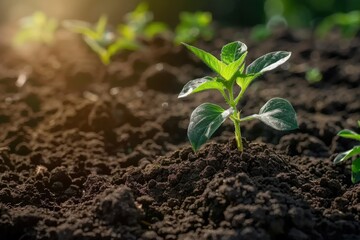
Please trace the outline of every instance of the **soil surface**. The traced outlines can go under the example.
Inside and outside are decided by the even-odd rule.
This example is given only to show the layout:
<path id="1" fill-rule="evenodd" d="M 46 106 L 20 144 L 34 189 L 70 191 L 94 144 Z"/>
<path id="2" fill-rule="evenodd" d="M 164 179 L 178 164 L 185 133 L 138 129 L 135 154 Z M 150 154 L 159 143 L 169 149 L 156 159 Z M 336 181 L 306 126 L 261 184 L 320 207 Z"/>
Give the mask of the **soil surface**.
<path id="1" fill-rule="evenodd" d="M 360 239 L 360 185 L 350 183 L 350 162 L 334 166 L 332 161 L 338 152 L 349 149 L 356 142 L 336 137 L 337 132 L 345 127 L 358 131 L 356 121 L 360 119 L 360 39 L 344 40 L 335 34 L 323 40 L 315 40 L 309 32 L 296 32 L 284 31 L 259 44 L 248 39 L 248 33 L 225 27 L 218 31 L 216 40 L 196 44 L 218 55 L 223 43 L 240 39 L 249 47 L 248 62 L 270 51 L 287 50 L 293 53 L 288 64 L 261 77 L 248 91 L 241 105 L 244 115 L 256 114 L 262 105 L 272 97 L 286 98 L 292 103 L 298 114 L 299 129 L 291 132 L 278 132 L 256 121 L 242 125 L 245 147 L 243 154 L 236 150 L 231 122 L 225 122 L 209 143 L 196 153 L 191 150 L 186 134 L 190 114 L 195 107 L 204 102 L 223 104 L 220 93 L 204 92 L 181 99 L 176 98 L 183 85 L 189 80 L 212 73 L 182 47 L 176 46 L 160 38 L 144 43 L 144 48 L 138 52 L 121 54 L 106 68 L 77 36 L 60 30 L 52 46 L 33 45 L 29 48 L 13 49 L 3 37 L 0 43 L 0 142 L 2 147 L 0 151 L 0 239 L 43 240 L 120 239 L 250 239 L 254 240 L 289 239 L 297 240 L 316 239 Z M 305 78 L 306 70 L 316 67 L 323 73 L 323 81 L 311 85 Z"/>

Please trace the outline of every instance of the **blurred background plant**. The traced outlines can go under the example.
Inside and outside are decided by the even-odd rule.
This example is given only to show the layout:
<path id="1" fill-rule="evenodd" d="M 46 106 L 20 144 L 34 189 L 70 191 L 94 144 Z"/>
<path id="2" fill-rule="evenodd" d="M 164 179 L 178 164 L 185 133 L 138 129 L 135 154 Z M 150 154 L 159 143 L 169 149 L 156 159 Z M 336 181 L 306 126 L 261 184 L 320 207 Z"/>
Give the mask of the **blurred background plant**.
<path id="1" fill-rule="evenodd" d="M 213 20 L 221 24 L 243 27 L 255 27 L 253 35 L 256 39 L 263 39 L 271 35 L 273 29 L 279 26 L 283 26 L 293 28 L 310 28 L 314 29 L 324 20 L 320 32 L 330 31 L 334 26 L 339 28 L 348 36 L 352 36 L 358 32 L 358 17 L 360 9 L 360 0 L 354 0 L 240 0 L 199 0 L 195 1 L 189 0 L 174 0 L 170 1 L 156 0 L 146 1 L 153 14 L 148 12 L 146 5 L 142 5 L 135 11 L 131 14 L 126 14 L 135 8 L 142 1 L 108 0 L 101 1 L 91 0 L 83 0 L 73 1 L 69 0 L 55 1 L 30 0 L 25 1 L 0 0 L 0 23 L 7 21 L 12 21 L 31 14 L 35 11 L 42 11 L 49 16 L 62 20 L 65 19 L 80 19 L 90 22 L 94 22 L 102 13 L 106 13 L 111 23 L 116 24 L 123 21 L 125 15 L 127 28 L 131 25 L 131 29 L 121 30 L 127 34 L 132 31 L 152 32 L 153 31 L 164 31 L 165 27 L 163 24 L 150 27 L 145 31 L 143 26 L 153 21 L 159 22 L 166 22 L 170 28 L 175 28 L 179 21 L 179 16 L 181 12 L 187 12 L 206 11 L 211 12 Z"/>
<path id="2" fill-rule="evenodd" d="M 149 39 L 154 37 L 159 34 L 163 34 L 168 31 L 168 26 L 164 22 L 154 21 L 154 17 L 153 13 L 149 10 L 149 6 L 146 2 L 141 2 L 133 11 L 126 14 L 125 17 L 125 24 L 119 24 L 118 28 L 117 28 L 119 35 L 126 39 L 130 41 L 135 41 L 140 38 Z"/>
<path id="3" fill-rule="evenodd" d="M 324 37 L 335 28 L 339 30 L 343 37 L 347 38 L 351 38 L 353 37 L 359 32 L 360 28 L 360 11 L 352 11 L 348 13 L 336 13 L 331 15 L 327 17 L 317 26 L 316 31 L 317 35 L 320 37 Z"/>
<path id="4" fill-rule="evenodd" d="M 211 40 L 214 35 L 214 31 L 211 25 L 212 21 L 212 14 L 209 12 L 200 12 L 198 11 L 193 13 L 189 12 L 181 12 L 179 18 L 180 16 L 180 21 L 175 30 L 175 36 L 174 41 L 178 44 L 182 42 L 192 43 L 201 38 L 205 40 Z"/>
<path id="5" fill-rule="evenodd" d="M 39 11 L 32 14 L 31 16 L 25 17 L 20 20 L 19 29 L 14 37 L 13 41 L 13 45 L 18 46 L 29 43 L 35 43 L 33 42 L 39 43 L 50 44 L 54 38 L 54 34 L 58 27 L 58 21 L 52 18 L 48 18 L 43 12 L 39 12 Z"/>
<path id="6" fill-rule="evenodd" d="M 66 0 L 55 2 L 36 0 L 20 1 L 0 0 L 0 24 L 21 20 L 12 43 L 17 46 L 32 42 L 50 44 L 53 40 L 55 32 L 58 28 L 58 22 L 67 19 L 79 19 L 83 21 L 67 21 L 64 26 L 73 31 L 81 34 L 87 43 L 99 56 L 104 64 L 108 64 L 113 55 L 122 50 L 137 50 L 141 45 L 141 39 L 148 40 L 159 34 L 170 36 L 175 43 L 185 42 L 192 43 L 197 39 L 210 40 L 214 35 L 211 22 L 227 26 L 236 26 L 240 28 L 251 28 L 250 37 L 256 41 L 262 41 L 270 37 L 277 29 L 292 28 L 307 28 L 314 29 L 317 37 L 324 37 L 334 30 L 340 32 L 343 37 L 351 38 L 357 35 L 360 29 L 360 0 L 354 0 L 249 0 L 199 0 L 195 1 L 187 0 L 175 0 L 171 1 L 155 0 L 144 1 L 106 0 L 102 1 L 88 0 L 82 0 L 74 1 Z M 107 15 L 101 17 L 95 26 L 89 23 L 94 21 L 104 13 Z M 114 30 L 108 27 L 116 26 Z"/>
<path id="7" fill-rule="evenodd" d="M 306 80 L 311 84 L 314 84 L 320 82 L 323 78 L 323 76 L 321 72 L 318 68 L 314 67 L 315 68 L 310 68 L 306 71 L 305 76 Z"/>
<path id="8" fill-rule="evenodd" d="M 84 40 L 88 45 L 99 57 L 102 62 L 107 66 L 111 61 L 111 57 L 122 50 L 127 50 L 134 51 L 141 47 L 144 40 L 150 40 L 160 34 L 177 44 L 182 42 L 191 43 L 199 39 L 209 40 L 213 37 L 214 31 L 212 25 L 212 15 L 208 12 L 194 12 L 196 13 L 184 12 L 180 12 L 180 21 L 173 33 L 166 23 L 158 21 L 153 21 L 153 14 L 149 9 L 149 5 L 142 1 L 135 9 L 124 16 L 125 22 L 118 25 L 116 30 L 111 29 L 108 25 L 108 18 L 104 14 L 100 17 L 96 24 L 92 24 L 81 20 L 64 20 L 61 25 L 66 29 L 75 33 L 81 34 Z"/>
<path id="9" fill-rule="evenodd" d="M 201 11 L 208 11 L 212 13 L 215 21 L 227 24 L 242 26 L 254 26 L 258 24 L 265 24 L 274 17 L 281 17 L 285 19 L 288 26 L 293 27 L 313 27 L 323 19 L 335 13 L 346 13 L 356 10 L 360 10 L 360 0 L 249 0 L 199 0 L 195 1 L 191 0 L 174 0 L 170 1 L 158 0 L 148 0 L 149 7 L 154 13 L 155 21 L 161 21 L 166 22 L 173 26 L 177 25 L 179 13 L 186 11 L 190 12 Z M 133 10 L 142 1 L 138 0 L 129 1 L 121 0 L 106 0 L 102 1 L 92 0 L 80 0 L 74 1 L 70 0 L 56 1 L 30 0 L 24 1 L 0 0 L 0 22 L 7 20 L 14 20 L 29 15 L 37 10 L 45 12 L 48 15 L 60 19 L 80 19 L 93 22 L 104 12 L 109 16 L 110 21 L 115 23 L 120 22 L 125 14 Z"/>
<path id="10" fill-rule="evenodd" d="M 78 33 L 82 35 L 84 40 L 93 51 L 98 55 L 100 59 L 105 65 L 109 64 L 113 55 L 122 50 L 136 50 L 139 46 L 135 39 L 130 39 L 122 37 L 118 37 L 114 32 L 109 29 L 107 16 L 103 15 L 99 19 L 95 25 L 82 21 L 76 20 L 64 20 L 62 25 L 67 29 L 73 32 Z"/>

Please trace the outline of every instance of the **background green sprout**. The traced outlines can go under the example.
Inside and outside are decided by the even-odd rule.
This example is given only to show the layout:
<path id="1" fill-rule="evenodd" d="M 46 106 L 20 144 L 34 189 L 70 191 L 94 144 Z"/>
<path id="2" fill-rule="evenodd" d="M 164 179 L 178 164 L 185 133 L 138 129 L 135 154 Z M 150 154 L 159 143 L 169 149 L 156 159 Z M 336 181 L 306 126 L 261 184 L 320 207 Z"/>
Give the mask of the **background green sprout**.
<path id="1" fill-rule="evenodd" d="M 250 32 L 250 36 L 251 40 L 253 40 L 257 42 L 260 42 L 265 40 L 271 37 L 277 30 L 278 29 L 286 29 L 287 27 L 287 23 L 285 19 L 281 16 L 277 15 L 276 16 L 272 16 L 267 22 L 266 24 L 260 24 L 253 27 L 252 28 Z"/>
<path id="2" fill-rule="evenodd" d="M 338 154 L 334 160 L 334 164 L 336 164 L 340 163 L 357 155 L 360 155 L 360 145 L 356 145 L 358 146 L 355 146 L 351 149 L 347 151 Z M 360 157 L 358 157 L 352 161 L 351 170 L 351 179 L 353 183 L 356 183 L 360 181 Z M 360 143 L 360 134 L 357 133 L 353 131 L 346 129 L 342 130 L 338 133 L 340 137 L 359 141 Z M 360 121 L 358 121 L 358 125 L 360 128 Z"/>
<path id="3" fill-rule="evenodd" d="M 269 100 L 260 110 L 259 114 L 255 114 L 241 118 L 241 112 L 237 108 L 238 103 L 242 98 L 249 85 L 258 77 L 264 73 L 273 69 L 286 62 L 291 56 L 290 52 L 281 51 L 268 53 L 257 59 L 245 68 L 245 60 L 247 53 L 247 46 L 239 41 L 235 41 L 223 46 L 221 53 L 221 60 L 207 52 L 193 46 L 187 44 L 183 44 L 217 74 L 215 77 L 205 77 L 193 80 L 187 83 L 183 88 L 178 97 L 182 98 L 194 93 L 212 89 L 218 90 L 222 95 L 229 106 L 226 110 L 216 104 L 208 103 L 204 103 L 197 107 L 191 115 L 188 130 L 188 137 L 194 150 L 198 150 L 200 146 L 206 142 L 227 118 L 233 121 L 235 128 L 235 137 L 239 151 L 243 151 L 240 127 L 240 123 L 254 119 L 258 119 L 274 129 L 281 130 L 292 130 L 298 128 L 295 111 L 291 104 L 286 100 L 281 98 L 274 98 Z M 241 88 L 236 97 L 234 87 L 235 83 Z"/>
<path id="4" fill-rule="evenodd" d="M 13 40 L 13 45 L 22 45 L 26 43 L 35 42 L 49 44 L 54 40 L 54 34 L 58 27 L 58 21 L 55 19 L 49 18 L 42 12 L 36 12 L 32 15 L 24 18 L 20 20 L 20 28 L 15 36 Z"/>
<path id="5" fill-rule="evenodd" d="M 153 18 L 153 14 L 149 10 L 147 3 L 141 3 L 135 8 L 136 9 L 125 16 L 125 24 L 120 24 L 117 28 L 117 32 L 110 31 L 107 25 L 108 20 L 106 16 L 102 16 L 94 26 L 86 22 L 74 20 L 67 20 L 63 22 L 63 26 L 69 30 L 83 35 L 84 40 L 90 47 L 100 58 L 102 62 L 106 65 L 111 62 L 111 57 L 122 50 L 127 50 L 134 51 L 141 47 L 140 39 L 151 39 L 157 35 L 167 32 L 168 29 L 165 23 L 159 22 L 152 22 Z"/>
<path id="6" fill-rule="evenodd" d="M 260 42 L 265 40 L 271 37 L 272 33 L 271 29 L 270 29 L 264 24 L 260 24 L 255 26 L 251 29 L 250 36 L 251 40 L 253 40 L 257 42 Z"/>
<path id="7" fill-rule="evenodd" d="M 118 27 L 118 31 L 119 35 L 131 41 L 135 41 L 141 37 L 147 39 L 151 39 L 157 35 L 162 34 L 168 31 L 168 28 L 166 24 L 162 22 L 157 22 L 153 21 L 153 13 L 149 11 L 149 6 L 145 3 L 140 3 L 135 9 L 135 10 L 129 13 L 125 17 L 125 24 L 120 24 Z"/>
<path id="8" fill-rule="evenodd" d="M 357 34 L 360 29 L 360 11 L 351 11 L 353 12 L 345 13 L 336 13 L 327 17 L 320 23 L 316 29 L 316 32 L 319 37 L 325 37 L 332 29 L 337 28 L 339 29 L 343 37 L 349 38 L 353 38 Z"/>
<path id="9" fill-rule="evenodd" d="M 322 81 L 323 77 L 322 73 L 321 72 L 318 68 L 310 68 L 306 71 L 305 76 L 306 79 L 310 84 L 314 84 L 319 82 Z"/>
<path id="10" fill-rule="evenodd" d="M 95 26 L 93 26 L 86 22 L 75 20 L 65 20 L 62 25 L 69 30 L 73 32 L 78 33 L 82 35 L 84 40 L 95 53 L 97 53 L 101 60 L 105 65 L 109 64 L 111 61 L 111 57 L 117 53 L 122 50 L 135 50 L 138 48 L 138 44 L 125 38 L 117 38 L 114 32 L 110 31 L 107 27 L 107 16 L 101 16 Z"/>
<path id="11" fill-rule="evenodd" d="M 205 40 L 209 40 L 213 38 L 214 32 L 213 28 L 211 26 L 212 21 L 212 17 L 211 13 L 207 12 L 197 12 L 193 13 L 187 12 L 181 12 L 180 15 L 180 22 L 177 26 L 175 30 L 175 37 L 174 41 L 179 44 L 182 42 L 188 43 L 192 43 L 201 38 Z"/>

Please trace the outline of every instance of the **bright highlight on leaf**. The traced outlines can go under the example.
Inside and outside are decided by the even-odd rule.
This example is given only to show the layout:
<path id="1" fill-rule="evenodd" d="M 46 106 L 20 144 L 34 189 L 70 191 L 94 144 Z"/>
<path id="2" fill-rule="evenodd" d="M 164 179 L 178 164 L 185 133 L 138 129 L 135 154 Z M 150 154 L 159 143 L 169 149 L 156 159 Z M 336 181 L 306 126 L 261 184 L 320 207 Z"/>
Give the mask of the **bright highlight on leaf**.
<path id="1" fill-rule="evenodd" d="M 335 159 L 334 160 L 334 164 L 336 164 L 346 160 L 358 154 L 360 154 L 360 146 L 356 146 L 351 149 L 345 152 L 339 153 Z"/>
<path id="2" fill-rule="evenodd" d="M 229 64 L 236 61 L 237 60 L 247 51 L 247 46 L 243 43 L 239 41 L 235 41 L 237 42 L 232 42 L 228 44 L 227 44 L 222 48 L 221 55 L 221 61 L 225 63 L 225 64 Z"/>
<path id="3" fill-rule="evenodd" d="M 225 87 L 223 83 L 216 81 L 216 78 L 206 77 L 203 78 L 195 79 L 187 83 L 183 88 L 178 97 L 178 98 L 182 98 L 187 96 L 193 93 L 199 92 L 212 89 L 216 89 L 222 92 Z"/>
<path id="4" fill-rule="evenodd" d="M 277 130 L 285 131 L 297 129 L 298 127 L 296 117 L 296 113 L 290 102 L 284 99 L 280 98 L 273 98 L 268 101 L 260 110 L 259 114 L 252 115 L 252 117 L 256 118 L 260 120 L 267 125 Z"/>
<path id="5" fill-rule="evenodd" d="M 193 80 L 187 83 L 183 88 L 178 97 L 181 98 L 189 96 L 190 94 L 207 90 L 218 90 L 224 98 L 230 109 L 225 110 L 215 104 L 205 103 L 196 108 L 191 115 L 188 130 L 188 137 L 192 146 L 195 151 L 211 137 L 211 136 L 227 118 L 233 121 L 235 128 L 235 137 L 239 151 L 243 151 L 240 127 L 240 122 L 256 119 L 258 119 L 276 130 L 292 130 L 298 128 L 295 110 L 287 100 L 280 98 L 274 98 L 268 101 L 260 110 L 259 114 L 255 114 L 244 118 L 240 118 L 240 112 L 237 108 L 237 106 L 251 82 L 263 73 L 272 70 L 287 61 L 290 57 L 292 53 L 282 51 L 269 53 L 259 58 L 249 65 L 244 74 L 245 64 L 245 59 L 247 55 L 247 46 L 238 40 L 227 44 L 221 49 L 221 60 L 206 51 L 184 43 L 185 47 L 193 53 L 218 75 L 215 77 L 205 77 Z M 234 87 L 235 82 L 242 88 L 236 97 Z"/>
<path id="6" fill-rule="evenodd" d="M 272 52 L 265 55 L 257 59 L 253 62 L 247 67 L 246 72 L 248 74 L 252 74 L 263 73 L 274 69 L 284 63 L 290 58 L 291 54 L 290 52 L 280 51 L 276 52 Z"/>

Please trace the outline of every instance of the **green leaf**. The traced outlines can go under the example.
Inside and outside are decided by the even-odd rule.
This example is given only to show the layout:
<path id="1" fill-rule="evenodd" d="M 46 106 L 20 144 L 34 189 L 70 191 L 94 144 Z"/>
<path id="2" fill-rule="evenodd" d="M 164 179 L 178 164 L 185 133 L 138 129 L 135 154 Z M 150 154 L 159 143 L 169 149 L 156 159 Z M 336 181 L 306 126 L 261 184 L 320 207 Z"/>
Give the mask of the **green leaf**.
<path id="1" fill-rule="evenodd" d="M 98 36 L 96 32 L 92 30 L 92 26 L 88 23 L 83 21 L 75 20 L 64 20 L 62 24 L 64 28 L 68 29 L 70 31 L 81 34 L 89 38 L 93 38 L 94 39 L 98 38 Z"/>
<path id="2" fill-rule="evenodd" d="M 360 154 L 360 146 L 356 146 L 351 149 L 345 152 L 339 153 L 335 158 L 333 162 L 335 164 L 337 164 L 350 158 L 358 154 Z"/>
<path id="3" fill-rule="evenodd" d="M 96 25 L 96 33 L 100 36 L 102 36 L 105 32 L 107 23 L 108 19 L 107 21 L 107 16 L 103 15 L 99 18 L 99 19 Z"/>
<path id="4" fill-rule="evenodd" d="M 360 127 L 360 120 L 357 122 L 359 127 Z"/>
<path id="5" fill-rule="evenodd" d="M 233 113 L 233 109 L 231 108 L 225 110 L 219 106 L 214 104 L 208 103 L 203 103 L 194 110 L 191 115 L 190 119 L 190 123 L 188 129 L 188 137 L 194 151 L 197 151 L 201 145 L 205 143 L 229 116 L 229 115 Z"/>
<path id="6" fill-rule="evenodd" d="M 32 17 L 35 25 L 40 26 L 45 25 L 47 21 L 47 17 L 43 12 L 37 11 L 39 12 L 35 12 Z"/>
<path id="7" fill-rule="evenodd" d="M 209 67 L 215 72 L 220 75 L 226 80 L 230 80 L 239 70 L 239 69 L 243 63 L 246 56 L 246 52 L 240 56 L 237 60 L 227 65 L 216 58 L 216 57 L 209 53 L 205 51 L 190 45 L 183 43 L 186 47 L 198 57 Z"/>
<path id="8" fill-rule="evenodd" d="M 290 57 L 291 56 L 291 52 L 279 51 L 277 52 L 272 52 L 262 56 L 253 62 L 247 67 L 246 72 L 248 74 L 252 74 L 263 73 L 271 70 L 286 62 Z"/>
<path id="9" fill-rule="evenodd" d="M 104 65 L 108 65 L 110 62 L 110 56 L 108 55 L 108 51 L 104 48 L 97 42 L 93 39 L 85 36 L 84 39 L 84 40 L 92 50 L 96 53 L 97 53 L 101 60 L 104 64 Z"/>
<path id="10" fill-rule="evenodd" d="M 243 43 L 239 41 L 235 41 L 227 44 L 224 46 L 223 47 L 221 51 L 221 61 L 227 64 L 229 64 L 239 59 L 247 50 L 247 46 Z"/>
<path id="11" fill-rule="evenodd" d="M 169 30 L 166 24 L 161 22 L 152 22 L 145 28 L 144 33 L 145 37 L 151 39 L 156 36 L 164 33 Z"/>
<path id="12" fill-rule="evenodd" d="M 199 58 L 210 68 L 215 72 L 221 75 L 222 71 L 226 68 L 226 64 L 225 64 L 216 58 L 216 57 L 209 53 L 205 51 L 190 45 L 185 43 L 181 43 L 185 46 Z"/>
<path id="13" fill-rule="evenodd" d="M 353 161 L 352 160 L 352 165 L 351 167 L 352 171 L 352 175 L 351 177 L 352 181 L 354 184 L 360 181 L 360 158 L 358 158 Z"/>
<path id="14" fill-rule="evenodd" d="M 206 77 L 203 78 L 200 78 L 189 81 L 183 88 L 178 97 L 178 98 L 182 98 L 187 96 L 193 93 L 200 92 L 206 90 L 213 89 L 217 89 L 222 92 L 225 87 L 223 83 L 221 82 L 216 81 L 216 78 Z"/>
<path id="15" fill-rule="evenodd" d="M 255 118 L 260 120 L 269 126 L 277 130 L 283 130 L 281 131 L 292 130 L 298 128 L 298 125 L 296 117 L 296 113 L 290 102 L 284 99 L 280 98 L 272 98 L 260 109 L 259 114 L 255 114 L 246 118 Z"/>
<path id="16" fill-rule="evenodd" d="M 239 74 L 236 80 L 237 84 L 243 89 L 247 89 L 247 88 L 257 77 L 261 75 L 262 74 Z"/>
<path id="17" fill-rule="evenodd" d="M 129 25 L 120 24 L 117 30 L 119 34 L 121 37 L 126 39 L 130 41 L 135 41 L 136 39 L 136 32 L 134 28 Z"/>
<path id="18" fill-rule="evenodd" d="M 337 134 L 337 135 L 344 138 L 352 139 L 360 141 L 360 134 L 357 133 L 353 131 L 346 129 L 342 130 Z"/>
<path id="19" fill-rule="evenodd" d="M 136 42 L 128 40 L 128 39 L 123 38 L 119 38 L 119 39 L 108 47 L 108 54 L 111 56 L 115 55 L 116 53 L 122 50 L 128 50 L 132 51 L 137 50 L 140 46 Z"/>
<path id="20" fill-rule="evenodd" d="M 144 2 L 142 2 L 138 4 L 134 10 L 127 15 L 127 19 L 129 22 L 133 21 L 138 22 L 136 21 L 143 20 L 145 18 L 147 13 L 148 13 L 149 7 L 148 3 Z"/>
<path id="21" fill-rule="evenodd" d="M 221 74 L 221 76 L 227 80 L 231 80 L 235 74 L 239 71 L 240 67 L 244 64 L 245 57 L 246 59 L 247 52 L 243 53 L 240 58 L 226 66 L 226 67 L 222 69 Z"/>
<path id="22" fill-rule="evenodd" d="M 175 33 L 175 37 L 174 41 L 177 43 L 185 42 L 188 43 L 194 43 L 197 39 L 201 38 L 205 40 L 211 40 L 214 34 L 214 30 L 211 26 L 212 17 L 211 13 L 207 12 L 197 12 L 193 13 L 187 12 L 180 12 L 180 23 L 176 26 Z"/>

